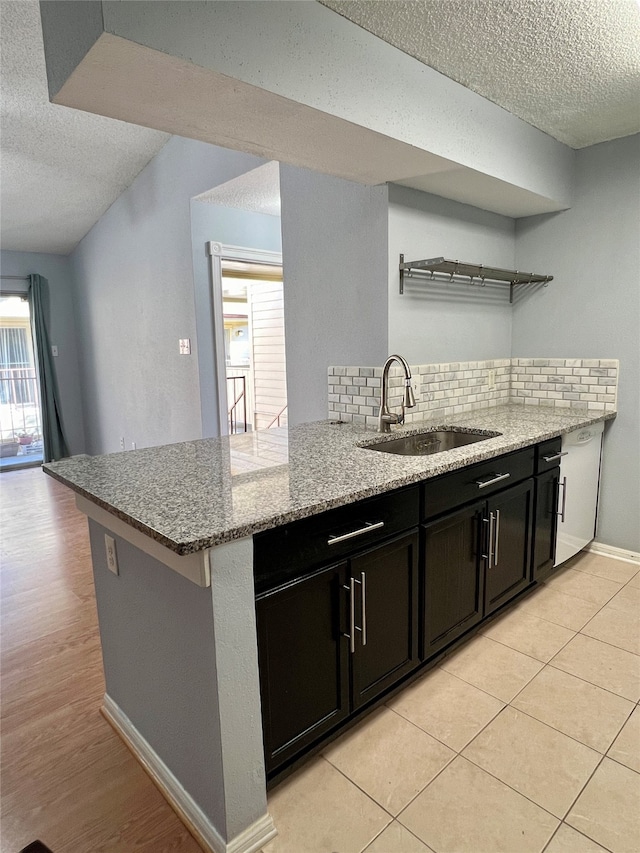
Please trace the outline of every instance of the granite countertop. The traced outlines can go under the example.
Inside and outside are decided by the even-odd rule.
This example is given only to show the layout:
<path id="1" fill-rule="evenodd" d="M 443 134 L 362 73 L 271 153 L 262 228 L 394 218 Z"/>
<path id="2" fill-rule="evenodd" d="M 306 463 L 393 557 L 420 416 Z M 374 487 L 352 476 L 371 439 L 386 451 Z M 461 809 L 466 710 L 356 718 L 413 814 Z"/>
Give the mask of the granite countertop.
<path id="1" fill-rule="evenodd" d="M 454 418 L 449 424 L 434 420 L 415 423 L 406 428 L 395 428 L 390 438 L 434 428 L 456 427 L 501 433 L 497 437 L 430 456 L 405 456 L 376 452 L 357 445 L 379 441 L 385 437 L 357 425 L 323 421 L 253 433 L 188 442 L 93 457 L 83 455 L 43 465 L 46 472 L 81 495 L 177 553 L 188 554 L 416 482 L 551 438 L 591 424 L 612 419 L 616 414 L 512 405 L 479 410 Z"/>

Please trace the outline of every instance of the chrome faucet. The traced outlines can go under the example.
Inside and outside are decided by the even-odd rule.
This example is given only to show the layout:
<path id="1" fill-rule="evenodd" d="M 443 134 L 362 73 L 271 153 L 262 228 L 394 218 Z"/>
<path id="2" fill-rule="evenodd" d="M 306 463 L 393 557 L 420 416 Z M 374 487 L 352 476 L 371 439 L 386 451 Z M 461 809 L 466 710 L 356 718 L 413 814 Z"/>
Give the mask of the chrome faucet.
<path id="1" fill-rule="evenodd" d="M 391 424 L 400 424 L 404 423 L 405 415 L 405 408 L 415 407 L 416 403 L 411 382 L 411 374 L 409 366 L 406 360 L 401 355 L 393 354 L 388 357 L 383 367 L 382 374 L 381 403 L 379 415 L 378 428 L 380 432 L 390 432 Z M 388 377 L 390 366 L 396 360 L 403 369 L 405 374 L 405 381 L 404 398 L 401 404 L 401 414 L 390 412 L 388 405 Z"/>

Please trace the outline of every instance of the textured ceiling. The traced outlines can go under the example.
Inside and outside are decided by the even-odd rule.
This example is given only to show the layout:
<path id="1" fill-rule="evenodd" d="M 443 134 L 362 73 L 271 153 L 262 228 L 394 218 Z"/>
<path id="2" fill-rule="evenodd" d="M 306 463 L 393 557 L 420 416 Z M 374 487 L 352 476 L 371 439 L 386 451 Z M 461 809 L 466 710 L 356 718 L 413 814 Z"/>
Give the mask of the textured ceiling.
<path id="1" fill-rule="evenodd" d="M 637 0 L 410 0 L 319 0 L 324 4 L 387 42 L 488 99 L 570 147 L 579 148 L 640 132 L 640 5 Z"/>
<path id="2" fill-rule="evenodd" d="M 236 208 L 269 215 L 280 216 L 281 210 L 279 176 L 279 164 L 275 161 L 271 161 L 195 197 L 198 200 L 221 206 Z"/>
<path id="3" fill-rule="evenodd" d="M 325 5 L 572 147 L 581 147 L 640 131 L 640 7 L 635 0 L 394 0 L 321 0 Z M 0 236 L 3 249 L 67 254 L 72 249 L 168 139 L 167 135 L 150 129 L 51 104 L 48 99 L 39 12 L 37 0 L 0 0 L 0 149 L 2 176 L 0 187 Z M 226 200 L 209 198 L 216 203 L 265 205 L 264 189 L 248 188 L 253 201 L 240 201 L 238 193 L 248 190 L 228 186 Z"/>
<path id="4" fill-rule="evenodd" d="M 34 0 L 1 0 L 0 5 L 0 124 L 1 132 L 0 149 L 2 176 L 0 187 L 0 235 L 2 249 L 68 254 L 169 138 L 167 134 L 49 103 L 38 2 Z"/>

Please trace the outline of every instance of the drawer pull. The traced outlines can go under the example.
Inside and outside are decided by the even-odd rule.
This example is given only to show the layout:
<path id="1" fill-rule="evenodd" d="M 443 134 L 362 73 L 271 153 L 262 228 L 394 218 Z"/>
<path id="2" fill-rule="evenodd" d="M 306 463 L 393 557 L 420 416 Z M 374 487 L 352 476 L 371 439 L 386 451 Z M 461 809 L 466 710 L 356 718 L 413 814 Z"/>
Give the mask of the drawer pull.
<path id="1" fill-rule="evenodd" d="M 329 546 L 337 544 L 359 536 L 364 534 L 384 527 L 385 521 L 380 521 L 378 522 L 367 522 L 364 527 L 342 535 L 332 535 L 328 538 L 327 543 Z"/>
<path id="2" fill-rule="evenodd" d="M 544 462 L 549 463 L 557 460 L 564 456 L 568 455 L 568 450 L 563 452 L 559 452 L 553 455 L 549 456 L 543 456 Z"/>
<path id="3" fill-rule="evenodd" d="M 490 475 L 490 479 L 486 480 L 479 480 L 475 482 L 479 489 L 483 489 L 500 481 L 510 478 L 511 474 L 509 473 L 504 473 L 502 474 L 496 474 Z"/>

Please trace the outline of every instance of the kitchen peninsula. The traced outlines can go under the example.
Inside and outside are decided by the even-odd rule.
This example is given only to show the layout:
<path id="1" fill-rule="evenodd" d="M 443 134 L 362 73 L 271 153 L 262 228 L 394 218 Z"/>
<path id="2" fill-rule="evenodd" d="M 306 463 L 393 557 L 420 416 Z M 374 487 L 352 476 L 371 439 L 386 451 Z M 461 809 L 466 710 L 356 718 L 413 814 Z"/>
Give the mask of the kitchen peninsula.
<path id="1" fill-rule="evenodd" d="M 371 451 L 366 445 L 380 437 L 358 425 L 326 421 L 230 437 L 197 441 L 98 457 L 81 456 L 46 465 L 46 472 L 77 492 L 78 507 L 88 515 L 106 683 L 104 713 L 122 735 L 203 844 L 216 851 L 258 851 L 275 832 L 266 805 L 266 775 L 261 715 L 254 577 L 254 536 L 278 529 L 371 498 L 432 482 L 435 489 L 443 476 L 527 449 L 536 447 L 570 431 L 615 417 L 615 413 L 515 405 L 488 408 L 454 416 L 446 426 L 492 433 L 493 437 L 442 453 L 425 456 L 399 456 Z M 441 418 L 395 431 L 393 436 L 445 426 Z M 428 645 L 425 641 L 422 658 L 428 660 Z"/>

